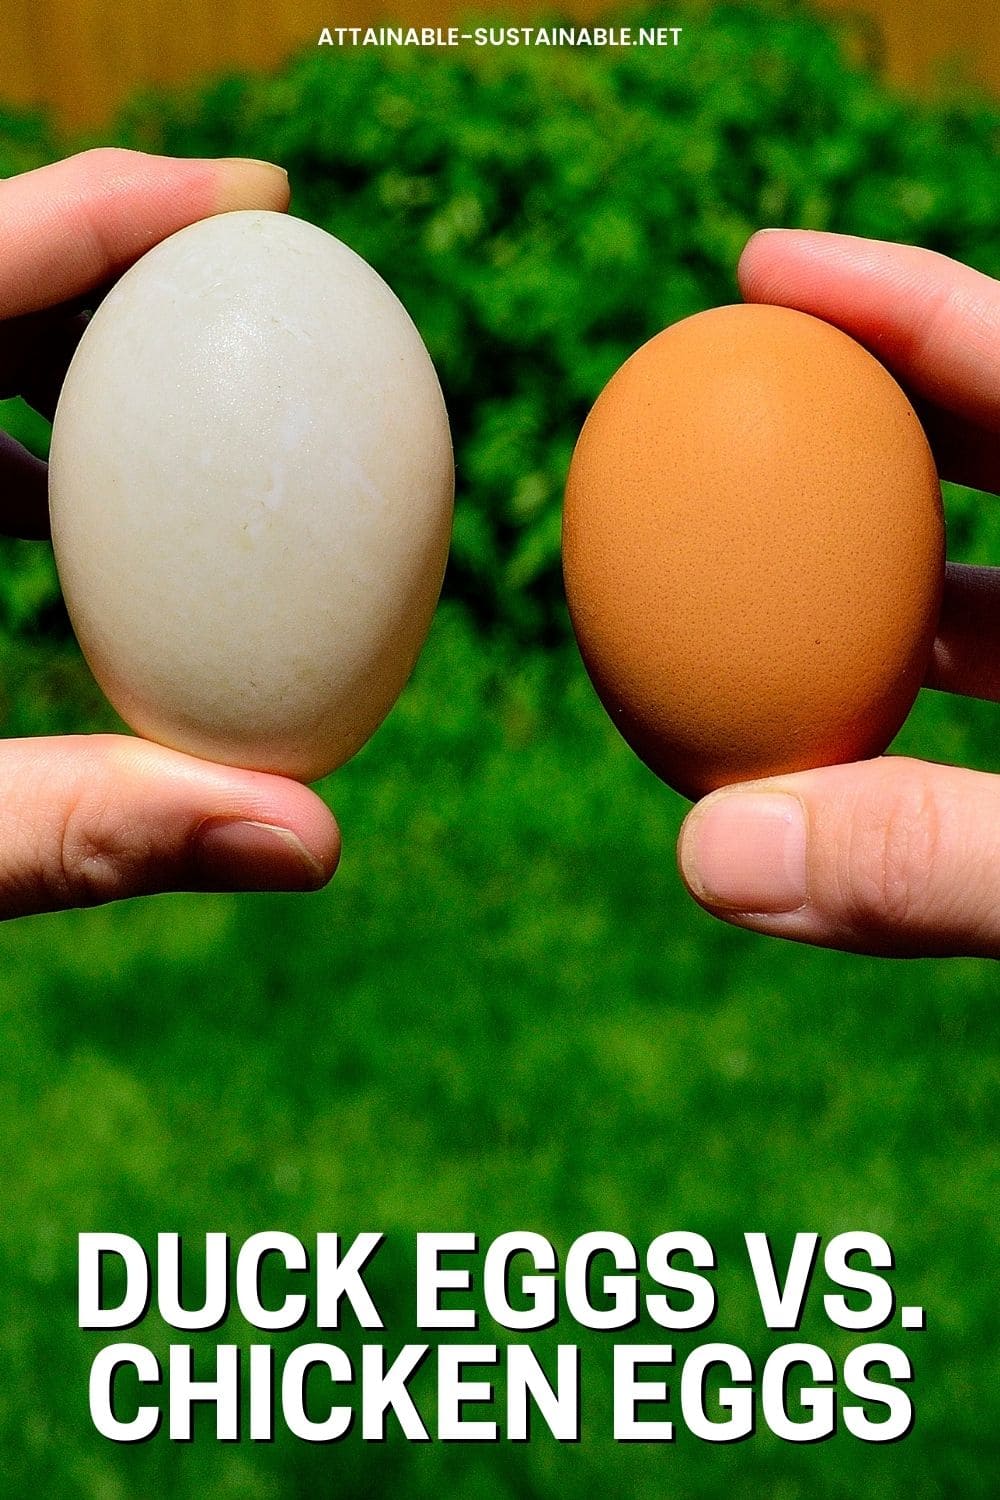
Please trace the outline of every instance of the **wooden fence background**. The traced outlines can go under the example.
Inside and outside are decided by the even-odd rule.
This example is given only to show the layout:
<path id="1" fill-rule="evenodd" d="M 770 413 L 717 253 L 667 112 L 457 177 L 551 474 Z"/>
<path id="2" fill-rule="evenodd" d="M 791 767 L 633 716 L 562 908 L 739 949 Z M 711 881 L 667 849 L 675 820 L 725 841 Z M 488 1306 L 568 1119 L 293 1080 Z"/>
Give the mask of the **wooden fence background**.
<path id="1" fill-rule="evenodd" d="M 169 84 L 229 67 L 264 69 L 276 66 L 292 51 L 315 44 L 322 26 L 361 24 L 381 20 L 435 25 L 471 8 L 461 0 L 0 0 L 0 98 L 15 104 L 45 105 L 64 126 L 100 126 L 123 96 L 140 84 Z M 1000 3 L 996 0 L 817 0 L 821 4 L 871 16 L 884 36 L 886 71 L 899 82 L 925 87 L 941 60 L 956 59 L 969 77 L 1000 92 Z M 567 0 L 563 7 L 583 20 L 602 14 L 614 16 L 607 0 Z M 498 0 L 496 11 L 529 20 L 543 11 L 539 0 Z M 475 9 L 484 14 L 489 7 L 480 0 Z"/>

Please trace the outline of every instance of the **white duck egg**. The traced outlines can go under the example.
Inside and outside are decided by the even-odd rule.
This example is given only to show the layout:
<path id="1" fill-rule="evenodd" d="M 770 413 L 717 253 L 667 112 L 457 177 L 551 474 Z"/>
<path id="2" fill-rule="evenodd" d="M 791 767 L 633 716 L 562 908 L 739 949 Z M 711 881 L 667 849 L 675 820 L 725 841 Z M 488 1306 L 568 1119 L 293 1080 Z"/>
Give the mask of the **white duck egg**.
<path id="1" fill-rule="evenodd" d="M 312 780 L 342 764 L 366 742 L 394 704 L 415 664 L 439 595 L 450 539 L 454 475 L 448 419 L 436 374 L 417 330 L 395 294 L 367 263 L 337 239 L 303 220 L 276 213 L 245 210 L 202 220 L 156 245 L 121 278 L 98 308 L 70 365 L 55 416 L 50 459 L 50 511 L 57 567 L 73 628 L 99 685 L 123 719 L 142 736 L 210 760 Z"/>

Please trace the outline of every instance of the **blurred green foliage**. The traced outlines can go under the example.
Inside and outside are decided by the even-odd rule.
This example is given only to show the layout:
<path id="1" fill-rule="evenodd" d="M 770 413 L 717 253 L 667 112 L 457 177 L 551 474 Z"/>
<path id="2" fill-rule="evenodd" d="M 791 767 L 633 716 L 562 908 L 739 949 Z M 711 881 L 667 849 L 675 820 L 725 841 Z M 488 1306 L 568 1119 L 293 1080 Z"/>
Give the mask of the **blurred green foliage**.
<path id="1" fill-rule="evenodd" d="M 4 178 L 34 169 L 59 155 L 59 138 L 47 116 L 43 112 L 18 110 L 0 102 L 0 177 Z"/>
<path id="2" fill-rule="evenodd" d="M 919 103 L 888 91 L 855 56 L 864 32 L 838 33 L 796 5 L 670 10 L 688 29 L 678 52 L 315 52 L 268 79 L 230 78 L 135 103 L 105 140 L 178 154 L 266 156 L 290 167 L 296 211 L 326 226 L 375 264 L 406 302 L 440 369 L 455 432 L 460 484 L 449 602 L 440 613 L 412 685 L 371 745 L 324 786 L 345 828 L 345 862 L 330 890 L 310 898 L 175 897 L 0 926 L 4 1234 L 0 1246 L 6 1378 L 0 1387 L 3 1492 L 117 1500 L 143 1493 L 290 1500 L 309 1494 L 510 1497 L 767 1495 L 773 1500 L 986 1500 L 997 1488 L 986 1401 L 995 1384 L 993 1137 L 995 986 L 992 966 L 974 962 L 897 964 L 804 950 L 720 927 L 688 902 L 672 868 L 681 804 L 628 753 L 597 705 L 567 638 L 558 574 L 559 501 L 571 444 L 600 385 L 636 345 L 670 320 L 735 296 L 734 265 L 747 234 L 765 222 L 824 227 L 925 243 L 997 274 L 997 108 L 969 96 Z M 561 1450 L 542 1432 L 527 1446 L 175 1445 L 112 1448 L 88 1429 L 86 1367 L 100 1340 L 74 1331 L 75 1234 L 84 1229 L 182 1233 L 385 1229 L 390 1239 L 378 1287 L 394 1339 L 412 1338 L 412 1233 L 421 1228 L 476 1229 L 484 1238 L 520 1225 L 546 1232 L 561 1249 L 587 1228 L 618 1228 L 639 1241 L 663 1228 L 699 1228 L 731 1268 L 744 1229 L 768 1228 L 785 1251 L 795 1229 L 873 1228 L 896 1245 L 900 1299 L 928 1306 L 927 1333 L 902 1336 L 917 1366 L 917 1426 L 906 1442 L 874 1450 L 849 1439 L 798 1449 L 761 1436 L 734 1448 L 614 1446 L 607 1436 L 608 1335 L 583 1336 L 585 1443 Z M 113 725 L 69 638 L 46 547 L 10 541 L 0 554 L 0 714 L 10 735 Z M 896 748 L 997 768 L 995 709 L 924 693 Z M 982 496 L 948 487 L 952 555 L 1000 561 L 1000 511 Z M 21 171 L 71 149 L 40 121 L 0 111 L 0 172 Z M 724 1269 L 718 1336 L 766 1352 L 745 1280 Z M 13 401 L 0 411 L 5 426 L 44 453 L 45 423 Z M 816 1318 L 802 1332 L 840 1352 Z"/>

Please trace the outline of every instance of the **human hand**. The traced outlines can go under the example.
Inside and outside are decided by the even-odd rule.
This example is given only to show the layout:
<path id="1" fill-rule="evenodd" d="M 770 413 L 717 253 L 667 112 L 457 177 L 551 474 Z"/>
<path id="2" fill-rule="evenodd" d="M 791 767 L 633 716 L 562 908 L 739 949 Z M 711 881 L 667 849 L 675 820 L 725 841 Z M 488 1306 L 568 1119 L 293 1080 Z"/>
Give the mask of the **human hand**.
<path id="1" fill-rule="evenodd" d="M 330 879 L 339 858 L 340 834 L 326 805 L 307 787 L 280 777 L 218 766 L 128 736 L 96 735 L 0 742 L 0 918 L 172 889 L 316 889 Z M 288 181 L 280 168 L 250 161 L 183 161 L 108 148 L 83 154 L 0 183 L 0 398 L 18 394 L 51 419 L 65 371 L 86 323 L 81 308 L 144 252 L 173 232 L 212 213 L 243 208 L 287 209 Z M 0 435 L 0 529 L 16 536 L 47 535 L 46 466 L 5 435 Z"/>
<path id="2" fill-rule="evenodd" d="M 695 805 L 683 824 L 677 853 L 682 875 L 693 896 L 716 916 L 755 931 L 829 947 L 885 955 L 969 954 L 1000 957 L 1000 778 L 969 770 L 891 756 L 722 788 Z M 758 233 L 740 258 L 739 281 L 745 300 L 792 306 L 836 324 L 864 344 L 896 375 L 917 405 L 943 478 L 990 491 L 1000 487 L 1000 283 L 929 250 L 831 234 L 783 230 Z M 1000 570 L 948 565 L 944 602 L 927 685 L 1000 702 Z"/>

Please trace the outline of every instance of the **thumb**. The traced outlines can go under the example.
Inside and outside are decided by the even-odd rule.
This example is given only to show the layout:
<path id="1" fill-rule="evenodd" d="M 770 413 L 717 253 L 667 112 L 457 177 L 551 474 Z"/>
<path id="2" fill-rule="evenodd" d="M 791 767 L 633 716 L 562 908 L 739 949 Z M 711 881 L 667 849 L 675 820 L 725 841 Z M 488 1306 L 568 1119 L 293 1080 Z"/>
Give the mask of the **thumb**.
<path id="1" fill-rule="evenodd" d="M 330 879 L 339 858 L 340 834 L 326 805 L 308 788 L 284 778 L 215 765 L 127 736 L 97 735 L 35 740 L 11 740 L 0 743 L 0 918 L 168 890 L 316 889 Z"/>
<path id="2" fill-rule="evenodd" d="M 892 756 L 855 764 L 829 767 L 721 789 L 694 806 L 682 826 L 678 854 L 682 877 L 694 897 L 713 914 L 742 927 L 803 942 L 865 953 L 904 956 L 955 954 L 1000 956 L 1000 780 L 982 773 Z"/>

